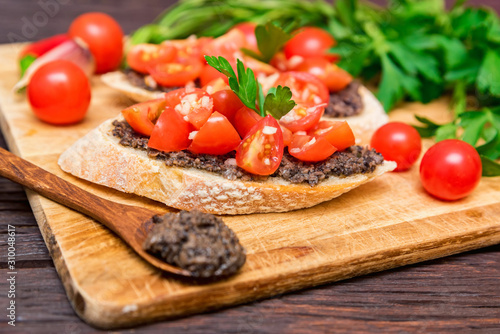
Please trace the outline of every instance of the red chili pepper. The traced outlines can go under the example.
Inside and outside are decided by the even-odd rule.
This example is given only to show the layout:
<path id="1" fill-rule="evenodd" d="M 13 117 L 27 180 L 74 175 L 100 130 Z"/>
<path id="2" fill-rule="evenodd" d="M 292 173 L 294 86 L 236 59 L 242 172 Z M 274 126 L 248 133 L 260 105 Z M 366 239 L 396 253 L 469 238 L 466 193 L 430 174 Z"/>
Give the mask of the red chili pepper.
<path id="1" fill-rule="evenodd" d="M 33 57 L 37 58 L 59 45 L 69 40 L 71 38 L 66 34 L 60 34 L 35 42 L 31 43 L 24 48 L 21 52 L 19 58 L 21 59 L 28 55 L 35 56 Z"/>

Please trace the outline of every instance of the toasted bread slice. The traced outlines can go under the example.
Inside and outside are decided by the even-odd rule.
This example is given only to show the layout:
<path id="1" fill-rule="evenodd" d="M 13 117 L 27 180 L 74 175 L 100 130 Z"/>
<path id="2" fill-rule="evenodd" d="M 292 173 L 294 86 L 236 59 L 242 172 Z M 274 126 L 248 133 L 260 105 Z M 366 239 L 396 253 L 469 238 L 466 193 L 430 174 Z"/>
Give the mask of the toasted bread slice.
<path id="1" fill-rule="evenodd" d="M 264 181 L 231 181 L 217 174 L 193 168 L 169 167 L 162 161 L 148 157 L 147 152 L 118 144 L 120 140 L 111 134 L 113 127 L 113 119 L 105 122 L 80 139 L 60 156 L 59 165 L 65 171 L 83 179 L 128 193 L 132 193 L 162 202 L 168 206 L 185 210 L 198 209 L 202 211 L 217 214 L 245 214 L 261 212 L 281 212 L 310 207 L 338 196 L 396 167 L 396 163 L 386 161 L 371 173 L 354 175 L 347 177 L 331 177 L 315 186 L 307 184 L 292 184 L 279 177 L 270 177 Z"/>

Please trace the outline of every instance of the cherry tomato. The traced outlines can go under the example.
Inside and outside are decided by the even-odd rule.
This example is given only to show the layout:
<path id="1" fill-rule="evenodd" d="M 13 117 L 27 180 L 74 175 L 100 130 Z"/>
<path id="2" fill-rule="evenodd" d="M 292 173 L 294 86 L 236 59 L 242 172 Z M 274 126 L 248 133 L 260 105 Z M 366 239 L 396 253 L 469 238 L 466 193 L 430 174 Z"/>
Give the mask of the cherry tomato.
<path id="1" fill-rule="evenodd" d="M 184 117 L 186 121 L 190 122 L 196 129 L 200 129 L 205 123 L 213 112 L 213 99 L 206 91 L 196 88 L 180 88 L 182 89 L 175 90 L 165 94 L 166 103 L 177 111 Z"/>
<path id="2" fill-rule="evenodd" d="M 207 154 L 220 155 L 225 154 L 236 149 L 239 144 L 241 139 L 238 133 L 224 115 L 223 115 L 218 112 L 214 112 L 207 121 L 200 129 L 200 130 L 191 135 L 193 136 L 193 140 L 188 149 L 193 153 L 202 154 Z"/>
<path id="3" fill-rule="evenodd" d="M 147 68 L 148 71 L 156 82 L 162 86 L 173 87 L 181 87 L 198 78 L 202 70 L 203 66 L 202 62 L 195 58 L 189 58 L 182 61 L 183 62 L 159 63 Z"/>
<path id="4" fill-rule="evenodd" d="M 82 39 L 88 46 L 96 61 L 96 73 L 104 73 L 116 69 L 121 62 L 123 53 L 123 31 L 117 22 L 110 16 L 103 13 L 94 12 L 81 15 L 74 20 L 69 29 L 69 35 L 73 38 L 77 37 Z"/>
<path id="5" fill-rule="evenodd" d="M 323 120 L 318 123 L 314 128 L 310 130 L 308 134 L 317 138 L 320 137 L 324 137 L 332 145 L 339 151 L 344 150 L 349 147 L 355 145 L 355 137 L 352 130 L 349 125 L 346 121 L 335 121 Z"/>
<path id="6" fill-rule="evenodd" d="M 251 129 L 248 134 L 241 142 L 237 149 L 236 156 L 237 165 L 241 168 L 251 173 L 259 175 L 269 175 L 275 172 L 278 168 L 282 160 L 284 147 L 281 129 L 278 123 L 272 116 L 268 115 L 255 124 Z"/>
<path id="7" fill-rule="evenodd" d="M 256 23 L 250 22 L 243 22 L 234 26 L 232 29 L 237 29 L 241 31 L 245 35 L 246 45 L 247 48 L 256 52 L 258 51 L 257 40 L 255 34 L 255 29 L 257 25 Z"/>
<path id="8" fill-rule="evenodd" d="M 421 152 L 421 138 L 418 132 L 411 126 L 400 122 L 390 122 L 379 128 L 373 135 L 371 141 L 371 146 L 383 155 L 385 160 L 394 161 L 398 164 L 395 171 L 404 171 L 409 169 L 417 160 Z"/>
<path id="9" fill-rule="evenodd" d="M 191 142 L 189 135 L 194 129 L 192 125 L 184 120 L 182 115 L 171 107 L 167 106 L 159 117 L 155 125 L 148 142 L 148 146 L 155 149 L 166 152 L 173 152 L 183 150 L 188 148 Z"/>
<path id="10" fill-rule="evenodd" d="M 312 106 L 297 104 L 292 110 L 280 119 L 280 124 L 287 128 L 292 132 L 303 131 L 307 131 L 311 129 L 317 125 L 321 118 L 324 112 L 324 104 L 320 105 Z"/>
<path id="11" fill-rule="evenodd" d="M 463 141 L 454 139 L 450 139 L 439 142 L 431 147 L 423 156 L 420 166 L 420 177 L 423 187 L 432 195 L 440 199 L 447 200 L 456 200 L 464 197 L 470 194 L 476 187 L 480 180 L 482 172 L 482 167 L 480 157 L 474 147 Z"/>
<path id="12" fill-rule="evenodd" d="M 274 85 L 276 87 L 279 85 L 289 87 L 292 93 L 292 96 L 295 102 L 300 103 L 312 104 L 329 103 L 329 91 L 325 84 L 315 76 L 307 72 L 289 71 L 280 74 Z"/>
<path id="13" fill-rule="evenodd" d="M 320 57 L 314 57 L 306 59 L 299 65 L 294 70 L 299 71 L 307 72 L 316 76 L 328 87 L 329 91 L 333 92 L 337 92 L 344 89 L 346 87 L 352 82 L 352 76 L 346 71 L 324 58 Z"/>
<path id="14" fill-rule="evenodd" d="M 202 86 L 206 86 L 208 85 L 215 80 L 219 78 L 221 78 L 227 85 L 228 83 L 228 77 L 209 65 L 204 65 L 201 71 L 199 79 L 200 81 L 200 85 Z"/>
<path id="15" fill-rule="evenodd" d="M 336 44 L 336 43 L 332 36 L 326 31 L 320 28 L 314 27 L 305 27 L 298 30 L 298 32 L 284 45 L 284 52 L 287 58 L 289 59 L 294 56 L 300 56 L 305 58 L 318 56 L 322 57 L 337 58 L 334 55 L 328 54 L 328 50 Z"/>
<path id="16" fill-rule="evenodd" d="M 166 45 L 161 46 L 156 44 L 148 44 L 145 43 L 132 46 L 127 55 L 127 62 L 130 67 L 136 71 L 142 73 L 147 74 L 149 68 L 161 63 L 167 63 L 171 62 L 175 59 L 177 52 L 175 47 Z"/>
<path id="17" fill-rule="evenodd" d="M 294 134 L 291 142 L 288 149 L 289 153 L 293 156 L 300 160 L 304 161 L 315 162 L 325 160 L 335 152 L 336 148 L 332 145 L 323 137 L 314 137 L 306 135 Z"/>
<path id="18" fill-rule="evenodd" d="M 249 132 L 254 126 L 258 122 L 263 118 L 263 117 L 258 114 L 253 110 L 245 106 L 237 110 L 234 116 L 233 120 L 233 124 L 242 138 L 246 137 Z"/>
<path id="19" fill-rule="evenodd" d="M 27 89 L 28 100 L 35 115 L 41 120 L 51 124 L 69 124 L 81 121 L 84 117 L 88 109 L 91 98 L 91 89 L 90 84 L 83 70 L 73 63 L 65 60 L 55 60 L 40 67 L 34 74 L 31 79 Z"/>
<path id="20" fill-rule="evenodd" d="M 155 126 L 154 122 L 155 123 L 167 105 L 165 99 L 157 99 L 133 105 L 123 110 L 122 109 L 122 114 L 129 125 L 133 128 L 135 132 L 147 136 L 151 135 Z"/>
<path id="21" fill-rule="evenodd" d="M 244 106 L 244 105 L 236 94 L 231 90 L 226 89 L 215 92 L 212 95 L 214 107 L 214 111 L 217 111 L 224 115 L 230 122 L 233 122 L 236 112 Z"/>

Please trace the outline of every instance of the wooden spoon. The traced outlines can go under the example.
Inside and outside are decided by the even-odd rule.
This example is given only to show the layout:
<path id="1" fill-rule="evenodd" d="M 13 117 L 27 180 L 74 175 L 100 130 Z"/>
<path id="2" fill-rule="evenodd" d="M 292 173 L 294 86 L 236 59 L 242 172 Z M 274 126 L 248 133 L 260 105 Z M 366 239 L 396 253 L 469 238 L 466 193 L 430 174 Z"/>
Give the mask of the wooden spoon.
<path id="1" fill-rule="evenodd" d="M 24 186 L 50 199 L 84 214 L 100 222 L 119 236 L 140 256 L 152 265 L 164 271 L 183 276 L 192 277 L 191 273 L 187 270 L 170 265 L 144 251 L 142 247 L 144 240 L 154 224 L 150 221 L 153 216 L 161 213 L 145 208 L 116 203 L 94 195 L 23 159 L 18 157 L 4 149 L 0 148 L 0 175 Z"/>

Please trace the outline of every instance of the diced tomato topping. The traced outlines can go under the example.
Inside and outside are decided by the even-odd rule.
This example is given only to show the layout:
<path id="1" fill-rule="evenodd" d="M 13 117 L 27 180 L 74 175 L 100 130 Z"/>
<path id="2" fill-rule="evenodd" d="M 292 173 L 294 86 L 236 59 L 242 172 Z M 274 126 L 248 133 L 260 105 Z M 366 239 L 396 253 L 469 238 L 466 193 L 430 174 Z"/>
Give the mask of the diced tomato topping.
<path id="1" fill-rule="evenodd" d="M 159 63 L 152 66 L 148 67 L 148 71 L 156 82 L 162 86 L 175 87 L 184 86 L 198 78 L 203 67 L 203 63 L 199 60 L 194 58 L 187 58 L 181 62 Z"/>
<path id="2" fill-rule="evenodd" d="M 166 107 L 164 111 L 160 116 L 152 132 L 148 145 L 151 148 L 166 152 L 170 152 L 183 150 L 189 147 L 191 140 L 189 139 L 189 135 L 194 129 L 191 124 L 185 121 L 182 115 L 171 107 Z"/>
<path id="3" fill-rule="evenodd" d="M 333 154 L 337 149 L 332 145 L 323 137 L 314 137 L 306 135 L 294 134 L 291 142 L 288 149 L 289 153 L 293 156 L 300 160 L 304 161 L 315 162 L 324 160 Z"/>
<path id="4" fill-rule="evenodd" d="M 144 44 L 133 45 L 127 54 L 127 62 L 130 67 L 136 71 L 146 74 L 149 73 L 149 68 L 154 67 L 158 64 L 165 63 L 169 63 L 174 61 L 176 57 L 177 53 L 176 48 L 170 45 L 164 45 L 150 44 L 142 43 Z"/>
<path id="5" fill-rule="evenodd" d="M 307 72 L 316 76 L 328 87 L 329 91 L 333 92 L 337 92 L 343 89 L 349 85 L 353 79 L 351 75 L 346 71 L 339 67 L 335 64 L 322 57 L 316 57 L 312 58 L 306 58 L 300 65 L 296 67 L 295 71 L 300 71 Z"/>
<path id="6" fill-rule="evenodd" d="M 303 131 L 307 131 L 317 125 L 324 112 L 324 104 L 312 106 L 297 104 L 292 110 L 280 119 L 280 124 L 287 128 L 292 132 Z"/>
<path id="7" fill-rule="evenodd" d="M 122 114 L 129 125 L 133 128 L 135 132 L 146 136 L 150 136 L 153 130 L 156 121 L 165 108 L 167 104 L 164 99 L 157 99 L 133 105 L 123 110 L 122 109 Z"/>
<path id="8" fill-rule="evenodd" d="M 289 146 L 290 142 L 291 144 L 293 134 L 290 130 L 280 124 L 281 130 L 282 130 L 283 138 L 283 143 L 285 147 Z"/>
<path id="9" fill-rule="evenodd" d="M 236 149 L 239 144 L 241 139 L 238 133 L 224 115 L 218 112 L 214 112 L 203 126 L 196 132 L 192 132 L 189 137 L 193 140 L 188 149 L 193 153 L 202 154 L 207 154 L 220 155 L 225 154 Z"/>
<path id="10" fill-rule="evenodd" d="M 283 144 L 283 136 L 279 124 L 272 116 L 268 115 L 253 126 L 246 137 L 243 139 L 237 149 L 236 156 L 236 162 L 239 167 L 251 173 L 259 175 L 269 175 L 275 172 L 278 168 L 282 160 L 284 147 Z"/>
<path id="11" fill-rule="evenodd" d="M 290 71 L 288 72 L 281 73 L 274 85 L 277 86 L 279 85 L 291 88 L 293 100 L 297 103 L 312 104 L 329 103 L 329 91 L 325 84 L 315 76 L 306 72 Z"/>
<path id="12" fill-rule="evenodd" d="M 214 111 L 217 111 L 224 115 L 233 124 L 235 113 L 244 106 L 244 105 L 239 98 L 233 91 L 228 89 L 224 89 L 216 92 L 212 94 L 213 101 L 214 107 Z"/>
<path id="13" fill-rule="evenodd" d="M 182 89 L 174 90 L 164 95 L 168 105 L 172 107 L 184 117 L 186 121 L 190 122 L 196 129 L 200 129 L 205 123 L 213 112 L 213 99 L 206 91 L 196 88 L 180 88 Z"/>
<path id="14" fill-rule="evenodd" d="M 199 78 L 201 86 L 205 86 L 209 84 L 211 82 L 218 78 L 221 78 L 227 85 L 228 83 L 228 77 L 209 65 L 204 65 L 200 74 Z"/>
<path id="15" fill-rule="evenodd" d="M 335 147 L 339 152 L 355 144 L 355 137 L 352 130 L 349 125 L 346 121 L 335 121 L 323 120 L 318 123 L 314 128 L 310 130 L 308 134 L 317 138 L 320 137 L 327 139 L 329 143 Z"/>
<path id="16" fill-rule="evenodd" d="M 233 124 L 242 138 L 246 136 L 255 124 L 263 118 L 263 117 L 258 114 L 253 110 L 245 106 L 237 110 L 234 116 L 233 120 Z"/>
<path id="17" fill-rule="evenodd" d="M 245 35 L 246 45 L 247 48 L 254 51 L 254 52 L 258 52 L 258 48 L 257 41 L 255 34 L 255 29 L 257 25 L 256 23 L 252 22 L 241 22 L 233 27 L 232 29 L 237 29 L 241 31 Z"/>

